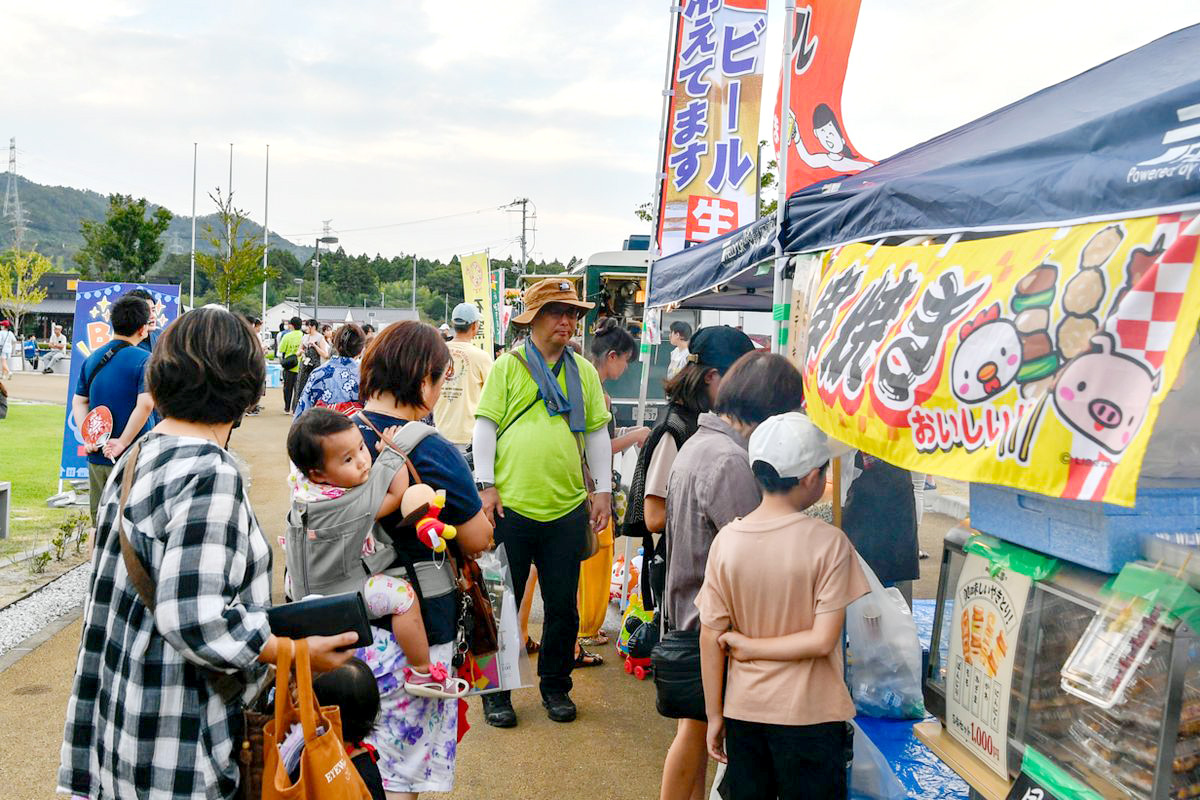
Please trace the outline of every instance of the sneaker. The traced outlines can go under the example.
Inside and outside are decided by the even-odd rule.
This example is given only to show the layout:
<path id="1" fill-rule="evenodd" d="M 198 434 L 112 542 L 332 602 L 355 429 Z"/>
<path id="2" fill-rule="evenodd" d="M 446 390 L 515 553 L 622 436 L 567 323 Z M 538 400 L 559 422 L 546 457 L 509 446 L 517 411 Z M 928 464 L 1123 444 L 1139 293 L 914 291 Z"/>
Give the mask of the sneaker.
<path id="1" fill-rule="evenodd" d="M 566 692 L 553 692 L 543 696 L 543 705 L 546 709 L 549 719 L 556 722 L 570 722 L 575 720 L 577 716 L 577 708 Z"/>
<path id="2" fill-rule="evenodd" d="M 414 696 L 445 699 L 457 699 L 463 697 L 469 689 L 469 685 L 465 680 L 451 676 L 445 664 L 439 662 L 431 666 L 429 673 L 424 673 L 405 667 L 405 677 L 404 688 L 407 693 Z"/>
<path id="3" fill-rule="evenodd" d="M 492 727 L 503 728 L 512 728 L 517 726 L 518 722 L 516 714 L 512 707 L 510 696 L 506 691 L 501 693 L 482 695 L 485 722 Z"/>

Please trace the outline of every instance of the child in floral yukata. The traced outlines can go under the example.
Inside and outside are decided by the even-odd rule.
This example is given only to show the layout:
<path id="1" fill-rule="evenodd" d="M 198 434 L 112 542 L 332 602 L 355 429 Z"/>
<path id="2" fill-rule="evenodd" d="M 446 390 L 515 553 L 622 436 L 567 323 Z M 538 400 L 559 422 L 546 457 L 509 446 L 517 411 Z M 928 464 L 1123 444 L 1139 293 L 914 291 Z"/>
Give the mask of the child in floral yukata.
<path id="1" fill-rule="evenodd" d="M 345 415 L 323 408 L 306 410 L 294 423 L 288 437 L 288 454 L 295 468 L 288 478 L 293 490 L 293 512 L 302 509 L 312 516 L 311 506 L 337 500 L 337 510 L 325 526 L 344 526 L 359 521 L 373 528 L 375 521 L 398 510 L 409 483 L 405 456 L 379 443 L 382 454 L 374 467 L 359 428 Z M 409 664 L 404 673 L 404 690 L 414 696 L 452 699 L 463 696 L 469 688 L 465 681 L 452 677 L 445 663 L 431 664 L 429 645 L 415 592 L 406 580 L 380 573 L 369 576 L 360 590 L 372 619 L 390 616 L 391 629 Z M 381 550 L 377 537 L 368 529 L 361 545 L 364 562 Z M 399 427 L 384 431 L 388 439 L 396 438 Z M 343 556 L 335 544 L 332 555 L 336 562 Z M 316 538 L 314 531 L 306 532 L 310 539 Z"/>

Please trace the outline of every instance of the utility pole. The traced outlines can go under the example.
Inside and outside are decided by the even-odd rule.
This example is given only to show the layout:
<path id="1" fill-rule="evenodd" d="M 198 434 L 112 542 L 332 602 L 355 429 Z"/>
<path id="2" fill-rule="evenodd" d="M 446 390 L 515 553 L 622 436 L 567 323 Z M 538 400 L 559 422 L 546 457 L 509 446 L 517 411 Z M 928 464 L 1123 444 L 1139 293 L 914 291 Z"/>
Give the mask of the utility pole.
<path id="1" fill-rule="evenodd" d="M 417 260 L 415 254 L 412 257 L 412 308 L 415 314 L 417 308 Z"/>
<path id="2" fill-rule="evenodd" d="M 527 198 L 518 198 L 511 202 L 506 208 L 515 212 L 515 207 L 520 206 L 521 219 L 521 232 L 520 237 L 521 257 L 520 262 L 514 270 L 518 275 L 525 272 L 528 258 L 529 244 L 529 234 L 535 232 L 536 214 L 536 206 L 531 213 L 528 207 L 532 202 Z"/>
<path id="3" fill-rule="evenodd" d="M 2 215 L 9 220 L 13 230 L 14 246 L 18 250 L 22 249 L 25 231 L 26 219 L 24 211 L 21 206 L 18 187 L 15 137 L 11 137 L 10 142 L 9 160 L 5 195 L 3 203 Z"/>

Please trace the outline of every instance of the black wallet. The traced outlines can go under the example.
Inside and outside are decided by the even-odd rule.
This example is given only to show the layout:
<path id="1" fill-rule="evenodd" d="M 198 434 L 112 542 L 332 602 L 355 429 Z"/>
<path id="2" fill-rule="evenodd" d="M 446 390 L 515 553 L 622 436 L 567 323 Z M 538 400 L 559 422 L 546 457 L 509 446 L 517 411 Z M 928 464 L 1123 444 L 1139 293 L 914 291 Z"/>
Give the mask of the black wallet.
<path id="1" fill-rule="evenodd" d="M 342 594 L 310 598 L 272 607 L 268 611 L 268 620 L 273 634 L 295 640 L 315 635 L 330 636 L 353 630 L 359 636 L 354 647 L 367 647 L 374 641 L 364 600 L 358 592 Z"/>

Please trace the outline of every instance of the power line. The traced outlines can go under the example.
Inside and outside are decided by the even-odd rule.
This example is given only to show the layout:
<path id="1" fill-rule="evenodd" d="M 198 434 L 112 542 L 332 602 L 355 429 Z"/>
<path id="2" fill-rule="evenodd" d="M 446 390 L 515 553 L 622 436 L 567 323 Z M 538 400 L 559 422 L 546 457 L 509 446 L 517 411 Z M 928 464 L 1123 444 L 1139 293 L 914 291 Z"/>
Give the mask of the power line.
<path id="1" fill-rule="evenodd" d="M 353 228 L 340 228 L 335 231 L 339 234 L 378 230 L 421 224 L 455 218 L 476 215 L 487 212 L 501 210 L 504 206 L 497 206 L 467 211 L 427 218 L 386 224 Z M 318 235 L 318 231 L 311 232 L 279 234 L 286 238 Z"/>

